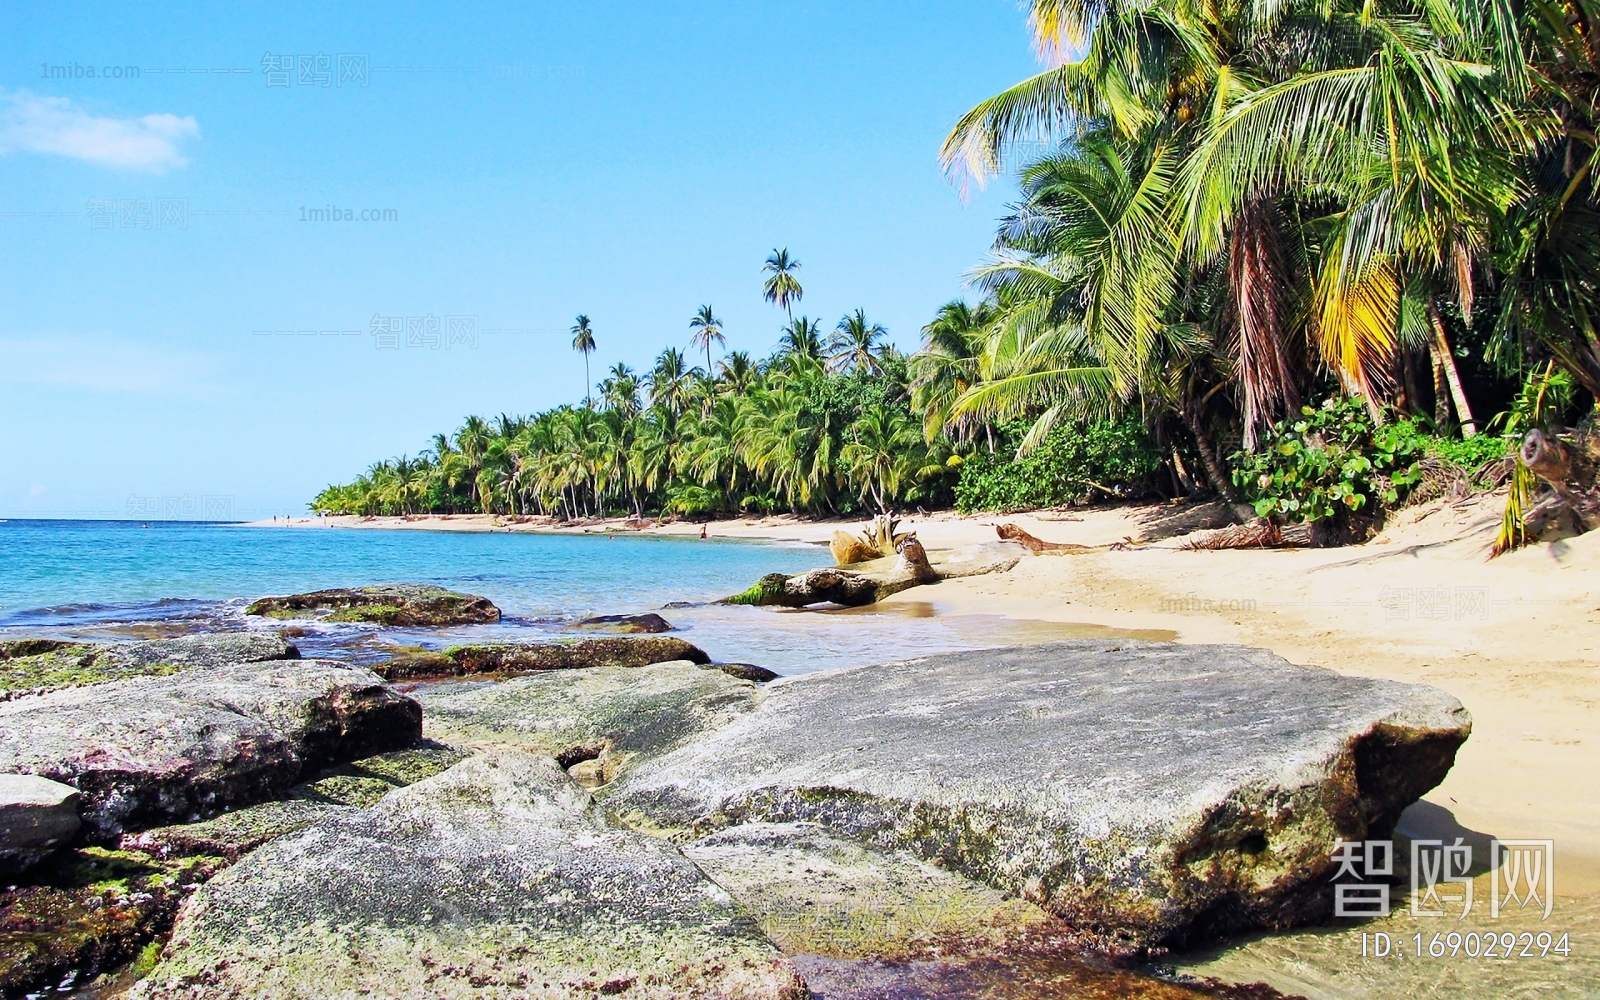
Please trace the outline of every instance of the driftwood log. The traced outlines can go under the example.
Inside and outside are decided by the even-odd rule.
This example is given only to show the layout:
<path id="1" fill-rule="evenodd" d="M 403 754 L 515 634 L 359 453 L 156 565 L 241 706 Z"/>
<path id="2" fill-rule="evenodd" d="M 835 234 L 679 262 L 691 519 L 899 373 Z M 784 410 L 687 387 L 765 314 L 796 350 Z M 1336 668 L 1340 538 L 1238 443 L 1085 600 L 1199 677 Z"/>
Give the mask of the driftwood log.
<path id="1" fill-rule="evenodd" d="M 893 594 L 920 585 L 937 582 L 941 577 L 929 562 L 925 549 L 913 534 L 899 540 L 897 562 L 887 574 L 870 574 L 839 568 L 822 568 L 792 577 L 780 573 L 768 574 L 746 591 L 726 599 L 721 603 L 799 608 L 821 603 L 831 603 L 849 607 L 858 607 L 873 604 Z"/>
<path id="2" fill-rule="evenodd" d="M 1048 552 L 1057 552 L 1061 553 L 1090 551 L 1091 547 L 1079 544 L 1047 542 L 1034 536 L 1016 524 L 1008 523 L 997 526 L 996 530 L 1000 539 L 1019 543 L 1036 555 Z"/>

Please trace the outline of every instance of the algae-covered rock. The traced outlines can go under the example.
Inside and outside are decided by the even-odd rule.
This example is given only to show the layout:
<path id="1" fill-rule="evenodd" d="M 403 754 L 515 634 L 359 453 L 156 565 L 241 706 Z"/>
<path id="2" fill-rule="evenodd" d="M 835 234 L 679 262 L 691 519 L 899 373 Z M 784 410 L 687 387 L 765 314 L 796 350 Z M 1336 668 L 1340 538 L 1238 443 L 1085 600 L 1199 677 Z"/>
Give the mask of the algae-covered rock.
<path id="1" fill-rule="evenodd" d="M 0 996 L 21 997 L 88 983 L 97 974 L 131 961 L 169 928 L 177 910 L 193 888 L 223 866 L 222 859 L 201 857 L 166 861 L 141 852 L 81 848 L 59 855 L 34 872 L 32 884 L 0 890 Z"/>
<path id="2" fill-rule="evenodd" d="M 74 786 L 82 795 L 81 814 L 91 842 L 113 842 L 123 831 L 204 818 L 224 810 L 275 797 L 312 768 L 410 745 L 421 733 L 421 710 L 416 702 L 396 692 L 367 669 L 321 660 L 280 660 L 187 670 L 175 676 L 147 677 L 61 691 L 0 703 L 0 772 L 35 774 Z"/>
<path id="3" fill-rule="evenodd" d="M 356 588 L 338 588 L 278 597 L 263 597 L 246 607 L 246 614 L 283 619 L 318 618 L 331 621 L 362 622 L 394 626 L 415 627 L 494 623 L 500 621 L 501 611 L 486 598 L 419 584 L 393 584 Z"/>
<path id="4" fill-rule="evenodd" d="M 0 774 L 0 876 L 30 867 L 72 841 L 81 824 L 78 814 L 79 792 L 70 786 L 33 775 Z"/>
<path id="5" fill-rule="evenodd" d="M 674 627 L 656 612 L 633 615 L 608 615 L 585 618 L 575 623 L 573 627 L 578 629 L 614 632 L 624 634 L 651 634 L 671 631 Z"/>
<path id="6" fill-rule="evenodd" d="M 346 808 L 371 806 L 392 791 L 438 774 L 469 756 L 465 751 L 426 740 L 414 746 L 337 765 L 288 790 L 288 799 L 266 802 L 222 814 L 201 822 L 160 827 L 123 837 L 122 846 L 168 857 L 211 855 L 233 861 L 264 843 L 301 830 Z"/>
<path id="7" fill-rule="evenodd" d="M 1025 896 L 1072 924 L 1082 936 L 1108 950 L 1137 953 L 1239 928 L 1284 926 L 1325 917 L 1331 907 L 1330 860 L 1336 839 L 1385 838 L 1401 811 L 1444 777 L 1471 725 L 1463 707 L 1440 690 L 1295 666 L 1265 651 L 1235 647 L 1082 641 L 1025 648 L 958 653 L 790 679 L 768 686 L 758 709 L 684 748 L 633 769 L 604 791 L 606 805 L 627 821 L 698 836 L 747 822 L 809 822 L 880 849 L 910 851 L 1006 893 Z"/>
<path id="8" fill-rule="evenodd" d="M 992 953 L 1029 940 L 1052 927 L 1056 921 L 1038 907 L 931 864 L 905 851 L 884 852 L 833 836 L 814 824 L 752 824 L 727 829 L 684 846 L 684 854 L 734 897 L 786 953 L 899 961 L 951 952 Z"/>
<path id="9" fill-rule="evenodd" d="M 736 678 L 761 683 L 765 683 L 777 679 L 780 675 L 771 669 L 754 664 L 733 662 L 735 663 L 717 663 L 701 664 L 702 668 L 707 669 L 718 670 Z"/>
<path id="10" fill-rule="evenodd" d="M 484 673 L 503 675 L 609 666 L 634 667 L 679 660 L 709 664 L 710 658 L 703 650 L 681 639 L 669 637 L 616 637 L 545 643 L 465 645 L 452 647 L 439 653 L 425 651 L 409 652 L 375 665 L 374 669 L 385 677 L 395 680 L 422 677 L 457 676 Z"/>
<path id="11" fill-rule="evenodd" d="M 204 821 L 154 828 L 122 837 L 123 849 L 144 851 L 159 857 L 213 856 L 233 861 L 271 840 L 299 831 L 338 812 L 342 806 L 297 798 L 266 802 L 225 813 Z"/>
<path id="12" fill-rule="evenodd" d="M 683 661 L 641 667 L 609 667 L 535 673 L 498 682 L 434 685 L 413 693 L 423 706 L 427 736 L 451 743 L 479 746 L 507 746 L 566 759 L 566 766 L 596 761 L 589 769 L 596 784 L 611 780 L 620 769 L 638 760 L 666 753 L 751 711 L 760 695 L 754 684 Z"/>
<path id="13" fill-rule="evenodd" d="M 193 668 L 297 658 L 300 650 L 281 636 L 271 633 L 247 631 L 121 643 L 86 643 L 40 639 L 0 641 L 0 693 L 28 694 L 149 675 L 168 675 Z"/>
<path id="14" fill-rule="evenodd" d="M 348 812 L 259 849 L 202 888 L 178 921 L 163 961 L 133 994 L 145 1000 L 201 996 L 306 1000 L 364 995 L 435 1000 L 463 997 L 589 998 L 614 994 L 636 999 L 731 998 L 800 1000 L 805 988 L 790 965 L 727 895 L 669 844 L 604 826 L 584 793 L 548 758 L 503 752 L 479 757 L 391 795 L 370 810 Z"/>

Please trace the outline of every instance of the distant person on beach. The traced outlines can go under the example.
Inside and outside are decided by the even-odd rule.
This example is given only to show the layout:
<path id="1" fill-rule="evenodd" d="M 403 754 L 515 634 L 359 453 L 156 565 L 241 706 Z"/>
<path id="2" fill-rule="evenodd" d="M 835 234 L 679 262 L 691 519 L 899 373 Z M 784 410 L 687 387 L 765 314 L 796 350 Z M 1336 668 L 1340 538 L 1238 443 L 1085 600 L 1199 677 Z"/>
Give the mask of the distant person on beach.
<path id="1" fill-rule="evenodd" d="M 702 525 L 700 537 L 703 540 L 708 538 L 707 529 L 707 525 Z"/>

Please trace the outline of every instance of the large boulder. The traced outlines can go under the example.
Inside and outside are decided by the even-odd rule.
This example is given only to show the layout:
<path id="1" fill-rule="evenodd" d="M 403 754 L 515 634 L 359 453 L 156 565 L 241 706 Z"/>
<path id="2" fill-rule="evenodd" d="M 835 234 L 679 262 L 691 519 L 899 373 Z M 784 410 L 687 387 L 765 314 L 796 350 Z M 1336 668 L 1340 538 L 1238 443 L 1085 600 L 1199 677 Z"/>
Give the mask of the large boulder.
<path id="1" fill-rule="evenodd" d="M 785 680 L 770 685 L 759 708 L 697 742 L 632 770 L 604 791 L 605 803 L 623 819 L 695 837 L 745 823 L 812 823 L 880 849 L 906 850 L 1007 893 L 1027 898 L 1067 921 L 1087 943 L 1119 953 L 1149 952 L 1235 929 L 1284 926 L 1324 917 L 1330 910 L 1329 872 L 1336 839 L 1385 838 L 1402 810 L 1444 777 L 1471 726 L 1465 709 L 1442 691 L 1293 665 L 1265 651 L 1234 647 L 1082 641 L 1023 648 L 959 653 Z"/>
<path id="2" fill-rule="evenodd" d="M 78 812 L 79 792 L 73 787 L 33 775 L 0 774 L 0 876 L 32 866 L 59 848 L 70 843 L 80 827 Z"/>
<path id="3" fill-rule="evenodd" d="M 166 675 L 197 667 L 298 658 L 301 652 L 283 637 L 271 632 L 243 631 L 120 643 L 90 643 L 44 639 L 25 639 L 0 642 L 0 695 L 16 696 L 149 675 Z"/>
<path id="4" fill-rule="evenodd" d="M 755 683 L 682 661 L 639 667 L 600 667 L 584 670 L 545 671 L 496 682 L 433 685 L 413 692 L 424 708 L 427 736 L 450 743 L 483 747 L 509 747 L 556 757 L 588 786 L 607 783 L 626 767 L 673 750 L 752 711 L 761 694 Z"/>
<path id="5" fill-rule="evenodd" d="M 391 584 L 356 588 L 338 588 L 278 597 L 264 597 L 248 605 L 245 614 L 284 619 L 320 619 L 338 622 L 362 622 L 393 626 L 416 627 L 495 623 L 501 619 L 501 611 L 486 598 L 422 584 Z"/>
<path id="6" fill-rule="evenodd" d="M 410 678 L 492 674 L 503 676 L 545 671 L 579 669 L 605 666 L 634 667 L 679 660 L 708 665 L 710 657 L 701 649 L 681 638 L 653 637 L 616 637 L 544 643 L 500 644 L 478 644 L 451 647 L 441 652 L 422 650 L 407 652 L 375 665 L 374 669 L 387 678 L 397 680 Z"/>
<path id="7" fill-rule="evenodd" d="M 329 661 L 298 659 L 197 668 L 176 675 L 147 677 L 71 689 L 0 703 L 0 772 L 38 775 L 70 785 L 82 792 L 81 813 L 90 841 L 111 843 L 125 830 L 196 819 L 278 795 L 310 768 L 406 746 L 421 734 L 421 708 L 366 669 Z"/>
<path id="8" fill-rule="evenodd" d="M 626 831 L 607 829 L 583 792 L 549 758 L 503 752 L 479 757 L 393 794 L 369 810 L 351 811 L 259 849 L 203 887 L 180 917 L 163 961 L 134 991 L 143 1000 L 201 995 L 317 1000 L 365 995 L 399 998 L 513 997 L 737 998 L 799 1000 L 806 990 L 791 966 L 721 890 L 669 844 Z"/>

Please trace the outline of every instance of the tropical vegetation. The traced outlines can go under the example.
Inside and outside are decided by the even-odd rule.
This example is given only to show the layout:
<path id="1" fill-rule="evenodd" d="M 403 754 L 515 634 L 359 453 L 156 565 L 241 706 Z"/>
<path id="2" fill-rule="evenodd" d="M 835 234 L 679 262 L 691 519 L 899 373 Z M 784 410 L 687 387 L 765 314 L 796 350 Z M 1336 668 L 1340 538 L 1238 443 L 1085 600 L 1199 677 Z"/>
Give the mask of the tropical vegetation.
<path id="1" fill-rule="evenodd" d="M 1093 0 L 1031 0 L 1029 24 L 1045 69 L 965 113 L 944 142 L 941 162 L 964 189 L 1014 170 L 1020 190 L 971 280 L 977 299 L 942 305 L 922 332 L 921 350 L 903 358 L 861 309 L 844 316 L 831 333 L 801 313 L 800 262 L 784 247 L 765 260 L 762 295 L 784 315 L 778 348 L 760 361 L 736 351 L 713 363 L 724 329 L 707 305 L 690 324 L 702 368 L 669 346 L 643 376 L 616 365 L 593 403 L 490 424 L 473 418 L 418 459 L 381 463 L 354 484 L 328 489 L 314 504 L 325 511 L 482 510 L 579 514 L 624 509 L 705 513 L 782 509 L 815 513 L 955 502 L 984 509 L 1138 494 L 1208 492 L 1252 502 L 1265 516 L 1313 521 L 1399 501 L 1421 456 L 1503 457 L 1521 432 L 1591 420 L 1600 382 L 1600 188 L 1593 175 L 1600 82 L 1600 0 Z"/>

